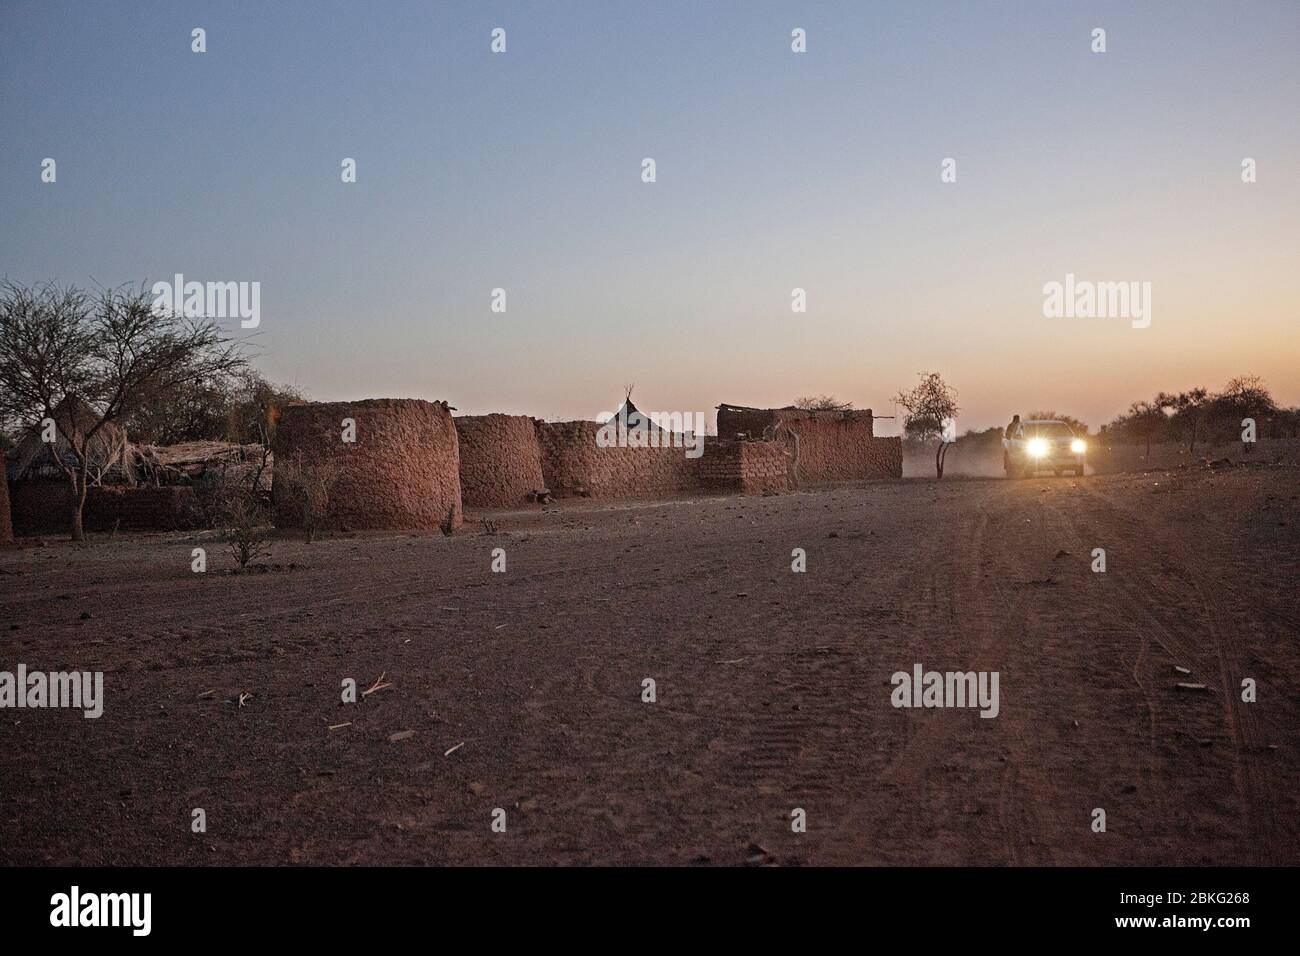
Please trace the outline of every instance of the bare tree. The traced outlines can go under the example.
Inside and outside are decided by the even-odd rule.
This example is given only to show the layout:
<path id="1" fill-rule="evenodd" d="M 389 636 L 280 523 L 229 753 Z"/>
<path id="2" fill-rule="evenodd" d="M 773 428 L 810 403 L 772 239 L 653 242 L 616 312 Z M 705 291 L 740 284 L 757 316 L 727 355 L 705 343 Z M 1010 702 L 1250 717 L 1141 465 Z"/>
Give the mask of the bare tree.
<path id="1" fill-rule="evenodd" d="M 908 438 L 924 442 L 938 439 L 935 462 L 937 478 L 942 479 L 947 446 L 951 443 L 947 439 L 947 434 L 959 408 L 956 402 L 957 392 L 944 381 L 939 373 L 921 372 L 919 383 L 910 390 L 901 390 L 895 401 L 908 411 L 904 421 L 904 431 Z"/>
<path id="2" fill-rule="evenodd" d="M 123 419 L 134 409 L 176 388 L 180 382 L 229 374 L 247 365 L 241 349 L 222 334 L 213 321 L 190 319 L 154 309 L 147 285 L 103 290 L 94 295 L 52 283 L 29 288 L 10 281 L 0 285 L 0 414 L 28 423 L 37 420 L 52 420 L 72 455 L 71 462 L 56 454 L 56 463 L 67 475 L 72 492 L 70 527 L 73 540 L 84 540 L 82 517 L 93 466 L 92 445 L 108 423 Z"/>
<path id="3" fill-rule="evenodd" d="M 840 402 L 831 394 L 801 396 L 795 400 L 794 407 L 801 410 L 814 411 L 851 411 L 853 407 L 853 402 Z"/>

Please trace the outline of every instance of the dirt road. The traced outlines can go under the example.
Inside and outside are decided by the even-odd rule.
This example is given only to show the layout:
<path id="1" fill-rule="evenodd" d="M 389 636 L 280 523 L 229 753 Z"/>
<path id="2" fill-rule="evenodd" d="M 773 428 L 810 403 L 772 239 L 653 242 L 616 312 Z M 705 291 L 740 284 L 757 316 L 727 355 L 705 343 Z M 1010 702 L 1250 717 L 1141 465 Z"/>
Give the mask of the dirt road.
<path id="1" fill-rule="evenodd" d="M 277 542 L 268 573 L 233 576 L 215 538 L 162 535 L 0 552 L 0 669 L 103 670 L 106 701 L 101 719 L 55 710 L 0 710 L 0 863 L 138 863 L 1195 864 L 1300 863 L 1299 720 L 1300 471 L 1286 467 L 1072 479 L 907 481 L 778 496 L 612 506 L 588 502 L 498 516 L 499 533 L 433 537 L 377 536 Z M 998 671 L 1000 711 L 893 708 L 890 675 L 920 664 L 927 670 Z M 381 677 L 389 685 L 348 706 L 339 701 L 345 677 L 364 690 Z M 190 571 L 193 547 L 209 548 L 210 571 Z M 793 548 L 806 549 L 807 573 L 791 572 Z M 791 832 L 792 809 L 806 810 L 807 833 Z M 505 549 L 506 573 L 491 572 L 492 549 Z M 206 811 L 207 833 L 191 832 L 193 809 Z M 1242 702 L 1242 678 L 1256 681 L 1257 702 Z M 1106 572 L 1092 572 L 1093 548 L 1106 549 Z M 492 832 L 493 808 L 505 809 L 506 833 Z M 657 702 L 642 702 L 643 679 L 654 679 Z M 1106 811 L 1106 833 L 1092 832 L 1095 808 Z"/>

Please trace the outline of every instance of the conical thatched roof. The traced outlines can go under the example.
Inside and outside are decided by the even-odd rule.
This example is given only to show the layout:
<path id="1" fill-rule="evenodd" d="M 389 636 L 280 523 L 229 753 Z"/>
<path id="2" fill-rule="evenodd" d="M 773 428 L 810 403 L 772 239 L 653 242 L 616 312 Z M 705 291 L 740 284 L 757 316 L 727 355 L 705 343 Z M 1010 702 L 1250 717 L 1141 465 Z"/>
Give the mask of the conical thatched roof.
<path id="1" fill-rule="evenodd" d="M 57 406 L 53 416 L 58 425 L 54 442 L 43 442 L 40 423 L 34 424 L 8 457 L 7 472 L 10 480 L 49 478 L 64 478 L 66 474 L 59 464 L 60 460 L 75 467 L 77 460 L 65 434 L 84 436 L 100 421 L 100 414 L 92 405 L 70 395 Z M 136 479 L 125 431 L 112 422 L 105 422 L 95 433 L 86 449 L 90 462 L 90 480 L 97 485 L 107 478 L 134 484 Z"/>
<path id="2" fill-rule="evenodd" d="M 632 389 L 629 385 L 625 391 L 625 400 L 622 405 L 607 422 L 601 424 L 618 423 L 629 430 L 640 429 L 649 432 L 660 431 L 659 427 L 651 418 L 640 411 L 634 404 L 631 397 Z"/>

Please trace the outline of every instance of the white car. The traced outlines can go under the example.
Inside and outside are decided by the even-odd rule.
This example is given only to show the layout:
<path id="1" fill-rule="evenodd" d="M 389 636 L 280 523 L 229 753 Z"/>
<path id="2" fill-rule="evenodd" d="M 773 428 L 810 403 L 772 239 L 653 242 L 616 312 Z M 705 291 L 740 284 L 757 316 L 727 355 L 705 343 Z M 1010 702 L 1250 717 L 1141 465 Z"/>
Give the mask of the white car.
<path id="1" fill-rule="evenodd" d="M 1076 436 L 1068 424 L 1055 420 L 1027 420 L 1013 425 L 1010 437 L 1004 439 L 1004 469 L 1008 477 L 1030 477 L 1039 471 L 1050 470 L 1059 476 L 1068 470 L 1081 477 L 1085 472 L 1087 444 L 1083 438 Z"/>

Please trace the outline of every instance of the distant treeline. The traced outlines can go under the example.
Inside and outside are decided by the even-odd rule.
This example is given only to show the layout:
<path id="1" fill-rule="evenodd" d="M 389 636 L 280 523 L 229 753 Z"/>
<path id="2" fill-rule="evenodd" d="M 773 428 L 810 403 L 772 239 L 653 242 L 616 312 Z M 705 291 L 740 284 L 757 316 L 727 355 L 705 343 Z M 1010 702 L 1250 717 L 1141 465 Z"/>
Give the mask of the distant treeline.
<path id="1" fill-rule="evenodd" d="M 1254 419 L 1257 439 L 1295 438 L 1300 434 L 1300 408 L 1283 408 L 1276 403 L 1262 379 L 1256 376 L 1243 376 L 1231 379 L 1221 391 L 1213 392 L 1200 387 L 1177 393 L 1160 392 L 1152 400 L 1134 402 L 1128 410 L 1100 429 L 1099 435 L 1113 442 L 1126 444 L 1185 443 L 1190 451 L 1199 443 L 1227 443 L 1241 440 L 1244 419 Z"/>
<path id="2" fill-rule="evenodd" d="M 1177 393 L 1159 392 L 1152 400 L 1133 402 L 1128 410 L 1098 429 L 1097 436 L 1111 444 L 1146 445 L 1168 443 L 1186 444 L 1190 452 L 1199 444 L 1229 443 L 1241 440 L 1244 419 L 1253 418 L 1256 424 L 1256 439 L 1300 438 L 1300 407 L 1284 408 L 1277 404 L 1262 379 L 1256 376 L 1241 376 L 1231 380 L 1218 393 L 1199 387 Z M 1072 416 L 1054 411 L 1033 411 L 1021 417 L 1027 419 L 1048 419 L 1064 421 L 1080 436 L 1088 435 L 1088 425 Z M 1003 432 L 999 426 L 978 431 L 968 430 L 962 440 L 1000 442 Z"/>

